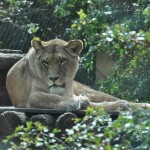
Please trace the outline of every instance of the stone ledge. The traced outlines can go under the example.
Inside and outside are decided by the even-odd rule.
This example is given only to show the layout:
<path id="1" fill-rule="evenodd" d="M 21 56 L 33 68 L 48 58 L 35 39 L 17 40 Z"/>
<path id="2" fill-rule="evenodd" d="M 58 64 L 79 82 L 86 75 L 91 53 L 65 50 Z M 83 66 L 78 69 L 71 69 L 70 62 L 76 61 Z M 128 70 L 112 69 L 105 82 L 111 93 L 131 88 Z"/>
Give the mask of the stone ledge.
<path id="1" fill-rule="evenodd" d="M 23 52 L 20 50 L 16 50 L 4 49 L 0 49 L 0 106 L 8 106 L 12 105 L 9 98 L 6 87 L 5 88 L 6 84 L 6 78 L 8 70 L 18 61 L 24 56 L 26 55 L 21 53 Z"/>
<path id="2" fill-rule="evenodd" d="M 18 54 L 23 54 L 21 50 L 17 50 L 5 49 L 0 49 L 0 53 L 9 53 L 13 54 L 11 53 Z"/>
<path id="3" fill-rule="evenodd" d="M 0 86 L 0 107 L 3 106 L 12 106 L 12 104 L 9 97 L 6 87 Z"/>
<path id="4" fill-rule="evenodd" d="M 0 70 L 4 70 L 9 69 L 18 61 L 24 56 L 25 56 L 25 54 L 21 54 L 9 53 L 0 53 Z"/>

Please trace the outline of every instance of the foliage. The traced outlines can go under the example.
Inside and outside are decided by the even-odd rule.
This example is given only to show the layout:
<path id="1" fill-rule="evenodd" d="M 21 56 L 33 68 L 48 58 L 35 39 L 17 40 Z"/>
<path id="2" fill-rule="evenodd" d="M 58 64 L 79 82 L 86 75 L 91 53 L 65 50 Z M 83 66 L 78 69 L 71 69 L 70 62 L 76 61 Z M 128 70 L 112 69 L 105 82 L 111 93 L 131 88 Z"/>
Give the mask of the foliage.
<path id="1" fill-rule="evenodd" d="M 57 129 L 52 130 L 54 131 L 49 131 L 48 127 L 43 126 L 42 124 L 38 123 L 27 122 L 26 127 L 21 126 L 17 127 L 15 133 L 7 137 L 4 141 L 5 143 L 10 144 L 10 149 L 26 149 L 30 150 L 35 149 L 45 149 L 62 150 L 60 149 L 71 150 L 69 149 L 76 150 L 80 149 L 83 150 L 89 150 L 93 149 L 102 150 L 111 150 L 109 149 L 115 150 L 128 149 L 147 150 L 150 145 L 150 138 L 149 140 L 150 132 L 150 119 L 149 121 L 150 110 L 138 110 L 134 112 L 122 112 L 116 120 L 112 121 L 111 117 L 101 109 L 93 110 L 92 108 L 88 108 L 86 115 L 83 120 L 79 119 L 76 120 L 76 124 L 70 129 L 66 129 L 65 135 L 64 137 L 64 132 L 62 133 Z M 17 138 L 20 142 L 13 142 L 11 141 Z"/>
<path id="2" fill-rule="evenodd" d="M 36 148 L 39 149 L 60 149 L 62 148 L 61 144 L 63 144 L 61 140 L 58 139 L 55 135 L 55 134 L 60 131 L 56 129 L 52 131 L 54 132 L 52 133 L 50 133 L 48 127 L 44 126 L 40 123 L 38 122 L 34 122 L 34 123 L 30 121 L 31 122 L 27 122 L 25 127 L 23 126 L 18 126 L 13 134 L 8 136 L 7 139 L 4 140 L 4 143 L 9 143 L 11 146 L 10 150 L 11 149 L 15 150 L 16 149 L 20 149 L 31 150 Z"/>

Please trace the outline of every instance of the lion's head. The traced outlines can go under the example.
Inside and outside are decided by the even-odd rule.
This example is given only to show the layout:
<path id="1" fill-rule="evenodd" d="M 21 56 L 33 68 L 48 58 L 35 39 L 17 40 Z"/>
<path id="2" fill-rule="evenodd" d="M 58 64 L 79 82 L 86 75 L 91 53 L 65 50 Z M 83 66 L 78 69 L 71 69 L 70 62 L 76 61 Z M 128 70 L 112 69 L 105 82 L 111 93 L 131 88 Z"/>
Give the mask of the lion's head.
<path id="1" fill-rule="evenodd" d="M 31 42 L 32 47 L 27 57 L 28 57 L 29 65 L 31 69 L 31 74 L 35 77 L 41 80 L 49 87 L 50 91 L 50 93 L 57 94 L 61 94 L 64 90 L 67 85 L 68 84 L 72 83 L 78 68 L 79 55 L 83 47 L 83 44 L 81 40 L 72 40 L 68 42 L 58 39 L 51 40 L 47 42 L 44 42 L 40 40 L 33 39 Z"/>

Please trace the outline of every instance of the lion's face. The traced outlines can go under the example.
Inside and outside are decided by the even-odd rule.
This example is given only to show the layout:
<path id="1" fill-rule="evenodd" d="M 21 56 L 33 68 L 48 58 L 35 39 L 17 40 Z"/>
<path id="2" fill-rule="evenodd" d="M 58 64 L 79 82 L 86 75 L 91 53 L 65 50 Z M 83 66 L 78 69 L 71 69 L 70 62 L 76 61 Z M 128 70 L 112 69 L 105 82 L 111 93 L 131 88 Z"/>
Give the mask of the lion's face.
<path id="1" fill-rule="evenodd" d="M 34 65 L 34 71 L 36 75 L 37 76 L 46 83 L 50 90 L 50 93 L 57 94 L 61 94 L 64 90 L 67 84 L 68 84 L 73 81 L 75 75 L 78 68 L 78 65 L 79 55 L 82 49 L 83 45 L 81 41 L 79 40 L 73 40 L 69 42 L 66 42 L 62 40 L 57 39 L 46 42 L 38 41 L 34 40 L 33 39 L 31 43 L 34 51 L 35 56 L 33 61 Z"/>

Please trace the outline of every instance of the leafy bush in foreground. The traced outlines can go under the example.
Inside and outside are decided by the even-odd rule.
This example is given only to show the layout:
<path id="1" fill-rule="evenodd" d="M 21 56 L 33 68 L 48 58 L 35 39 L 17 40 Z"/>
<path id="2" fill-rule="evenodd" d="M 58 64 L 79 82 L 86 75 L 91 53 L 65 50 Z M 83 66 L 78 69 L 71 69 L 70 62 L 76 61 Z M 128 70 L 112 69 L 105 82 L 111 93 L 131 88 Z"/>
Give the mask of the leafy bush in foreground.
<path id="1" fill-rule="evenodd" d="M 66 129 L 65 133 L 57 129 L 51 131 L 46 127 L 39 123 L 27 122 L 26 126 L 21 126 L 17 127 L 15 132 L 4 140 L 5 143 L 10 144 L 11 149 L 21 149 L 31 150 L 36 148 L 41 150 L 45 149 L 60 150 L 79 150 L 77 149 L 84 150 L 120 150 L 125 149 L 148 150 L 150 143 L 150 120 L 149 118 L 150 114 L 150 110 L 138 110 L 134 112 L 127 112 L 121 113 L 117 119 L 113 121 L 109 115 L 100 109 L 96 110 L 89 108 L 86 115 L 82 120 L 80 119 L 76 119 L 76 125 L 70 129 Z M 18 142 L 12 142 L 12 140 L 15 140 L 18 139 Z"/>

